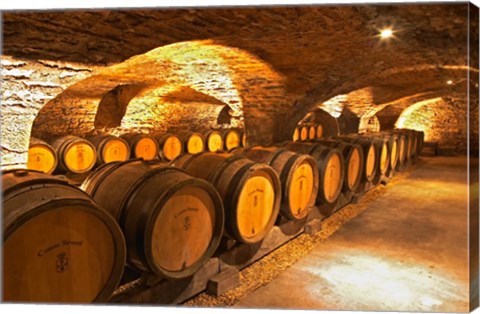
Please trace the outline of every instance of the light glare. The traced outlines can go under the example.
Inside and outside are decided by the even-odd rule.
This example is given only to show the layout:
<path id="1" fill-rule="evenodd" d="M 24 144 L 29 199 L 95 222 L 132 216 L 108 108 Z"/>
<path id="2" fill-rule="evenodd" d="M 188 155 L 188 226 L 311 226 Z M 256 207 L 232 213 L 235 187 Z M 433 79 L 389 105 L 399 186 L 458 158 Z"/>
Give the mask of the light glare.
<path id="1" fill-rule="evenodd" d="M 382 39 L 386 39 L 392 37 L 393 33 L 392 29 L 385 29 L 380 32 L 380 36 Z"/>

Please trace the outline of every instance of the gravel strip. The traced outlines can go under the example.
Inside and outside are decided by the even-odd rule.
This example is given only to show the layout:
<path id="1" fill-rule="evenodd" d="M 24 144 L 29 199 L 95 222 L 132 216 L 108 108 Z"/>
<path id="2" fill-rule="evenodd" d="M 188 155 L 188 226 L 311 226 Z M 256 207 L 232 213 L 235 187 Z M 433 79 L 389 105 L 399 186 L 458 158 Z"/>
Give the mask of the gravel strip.
<path id="1" fill-rule="evenodd" d="M 240 271 L 240 285 L 218 297 L 211 296 L 205 293 L 202 293 L 187 301 L 182 305 L 192 307 L 227 307 L 235 305 L 240 299 L 248 295 L 257 289 L 269 283 L 285 270 L 312 251 L 316 246 L 338 230 L 343 225 L 367 209 L 368 205 L 386 193 L 394 185 L 408 177 L 411 172 L 423 162 L 418 161 L 417 164 L 411 167 L 406 171 L 396 174 L 389 182 L 386 186 L 380 185 L 369 191 L 362 196 L 358 203 L 354 204 L 349 204 L 322 221 L 322 229 L 314 235 L 308 235 L 303 233 L 261 259 L 253 264 Z"/>

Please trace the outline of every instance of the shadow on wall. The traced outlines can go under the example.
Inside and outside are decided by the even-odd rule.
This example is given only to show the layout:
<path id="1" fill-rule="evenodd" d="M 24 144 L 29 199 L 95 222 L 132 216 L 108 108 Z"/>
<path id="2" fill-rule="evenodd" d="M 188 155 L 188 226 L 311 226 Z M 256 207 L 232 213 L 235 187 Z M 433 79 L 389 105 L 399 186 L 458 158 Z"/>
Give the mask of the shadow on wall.
<path id="1" fill-rule="evenodd" d="M 342 112 L 338 119 L 339 131 L 340 129 L 341 134 L 358 133 L 359 128 L 360 120 L 355 113 L 353 113 L 350 109 L 345 106 L 344 108 L 343 106 Z"/>
<path id="2" fill-rule="evenodd" d="M 333 136 L 337 135 L 341 133 L 339 127 L 338 120 L 331 115 L 329 113 L 322 109 L 316 109 L 313 113 L 313 122 L 316 124 L 321 124 L 323 129 L 322 137 L 326 137 Z"/>

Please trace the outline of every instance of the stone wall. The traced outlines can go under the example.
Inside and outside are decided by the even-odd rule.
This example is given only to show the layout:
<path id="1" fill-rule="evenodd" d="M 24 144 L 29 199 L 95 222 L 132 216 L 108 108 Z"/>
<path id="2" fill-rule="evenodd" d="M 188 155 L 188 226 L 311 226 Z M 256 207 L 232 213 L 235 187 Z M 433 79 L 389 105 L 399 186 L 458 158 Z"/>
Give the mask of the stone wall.
<path id="1" fill-rule="evenodd" d="M 425 141 L 433 142 L 437 142 L 439 147 L 454 147 L 460 153 L 466 153 L 467 149 L 467 106 L 462 100 L 446 98 L 435 102 L 428 102 L 414 110 L 409 111 L 407 110 L 402 114 L 397 122 L 396 126 L 402 128 L 410 128 L 425 132 Z"/>
<path id="2" fill-rule="evenodd" d="M 2 89 L 1 104 L 1 160 L 2 168 L 6 169 L 11 167 L 22 166 L 26 164 L 28 146 L 32 124 L 40 109 L 49 101 L 65 90 L 69 86 L 91 74 L 94 68 L 72 63 L 45 61 L 33 61 L 17 59 L 2 55 L 1 62 Z"/>

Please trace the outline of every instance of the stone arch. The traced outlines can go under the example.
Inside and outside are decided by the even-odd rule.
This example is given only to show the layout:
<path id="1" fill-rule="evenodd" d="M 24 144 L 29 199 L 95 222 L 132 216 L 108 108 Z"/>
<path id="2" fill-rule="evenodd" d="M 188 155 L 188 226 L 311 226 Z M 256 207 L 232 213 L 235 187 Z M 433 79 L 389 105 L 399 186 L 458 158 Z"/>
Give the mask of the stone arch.
<path id="1" fill-rule="evenodd" d="M 216 105 L 214 110 L 208 110 L 216 121 L 222 108 L 228 104 L 236 127 L 244 123 L 247 127 L 247 139 L 259 142 L 268 143 L 272 142 L 272 131 L 276 115 L 285 111 L 292 101 L 285 96 L 284 78 L 267 64 L 251 54 L 238 48 L 226 47 L 211 40 L 182 42 L 165 46 L 131 58 L 119 64 L 104 68 L 86 79 L 75 83 L 45 105 L 40 111 L 33 124 L 32 135 L 44 138 L 54 135 L 74 134 L 81 135 L 107 129 L 116 132 L 128 128 L 154 132 L 170 127 L 156 123 L 142 123 L 151 120 L 163 109 L 163 117 L 173 110 L 172 104 L 187 106 L 197 103 Z M 117 115 L 109 121 L 106 112 L 114 107 Z M 180 110 L 177 114 L 192 114 L 190 110 Z M 119 127 L 119 117 L 123 118 Z M 201 118 L 198 124 L 202 124 Z"/>
<path id="2" fill-rule="evenodd" d="M 463 89 L 466 83 L 467 71 L 478 73 L 478 69 L 471 68 L 465 65 L 442 65 L 421 63 L 416 65 L 378 69 L 366 69 L 357 75 L 338 79 L 334 86 L 327 85 L 323 82 L 305 93 L 303 97 L 296 101 L 296 109 L 292 114 L 292 124 L 320 104 L 325 104 L 337 112 L 345 106 L 359 117 L 367 114 L 371 116 L 383 108 L 380 104 L 388 104 L 395 100 L 421 93 L 445 91 L 446 93 Z M 465 98 L 467 90 L 462 90 Z M 447 84 L 449 80 L 453 81 L 451 85 Z"/>
<path id="3" fill-rule="evenodd" d="M 465 152 L 467 143 L 467 132 L 468 134 L 466 119 L 466 106 L 461 99 L 446 98 L 435 98 L 417 102 L 404 109 L 395 123 L 395 127 L 400 128 L 408 128 L 425 132 L 425 141 L 430 141 L 437 142 L 439 147 L 444 146 L 456 147 L 457 151 Z"/>
<path id="4" fill-rule="evenodd" d="M 142 85 L 118 85 L 104 95 L 100 101 L 95 117 L 94 126 L 96 129 L 116 127 L 120 126 L 123 118 L 127 110 L 127 107 L 130 101 L 140 92 L 146 87 Z"/>
<path id="5" fill-rule="evenodd" d="M 225 105 L 220 112 L 217 119 L 217 124 L 221 125 L 223 124 L 227 124 L 227 125 L 231 124 L 232 118 L 232 109 L 227 105 Z"/>
<path id="6" fill-rule="evenodd" d="M 304 119 L 301 120 L 301 122 L 309 122 L 317 124 L 321 124 L 323 129 L 323 137 L 335 136 L 340 134 L 339 125 L 337 119 L 328 112 L 320 108 L 318 108 L 306 115 Z"/>

